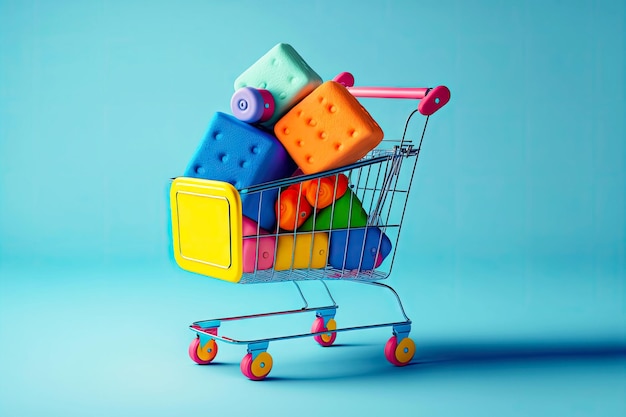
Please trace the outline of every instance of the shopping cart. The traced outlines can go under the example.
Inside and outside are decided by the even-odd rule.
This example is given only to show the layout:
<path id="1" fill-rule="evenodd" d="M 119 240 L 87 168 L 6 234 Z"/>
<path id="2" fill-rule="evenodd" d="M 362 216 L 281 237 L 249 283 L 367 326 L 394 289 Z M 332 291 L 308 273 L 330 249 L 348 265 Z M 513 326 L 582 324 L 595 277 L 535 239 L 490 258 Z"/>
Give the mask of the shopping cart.
<path id="1" fill-rule="evenodd" d="M 365 157 L 353 164 L 311 175 L 300 175 L 240 189 L 224 182 L 182 177 L 173 179 L 170 192 L 174 257 L 183 269 L 241 284 L 293 282 L 303 302 L 302 308 L 204 320 L 193 322 L 189 328 L 197 335 L 187 350 L 191 359 L 198 364 L 210 364 L 218 353 L 218 342 L 248 346 L 240 365 L 243 374 L 251 380 L 263 380 L 272 369 L 273 359 L 267 350 L 270 342 L 298 338 L 311 337 L 323 347 L 332 346 L 338 333 L 372 328 L 391 327 L 393 334 L 384 347 L 385 358 L 395 366 L 409 365 L 415 353 L 415 344 L 409 336 L 411 324 L 397 292 L 390 286 L 381 282 L 391 274 L 409 194 L 429 117 L 449 101 L 450 93 L 446 87 L 414 88 L 353 87 L 353 79 L 349 73 L 342 73 L 334 79 L 345 86 L 357 97 L 420 99 L 419 108 L 409 113 L 401 139 L 385 140 Z M 338 307 L 327 282 L 344 281 L 377 287 L 391 292 L 397 303 L 402 317 L 395 321 L 339 328 L 335 319 Z M 324 210 L 325 216 L 311 215 L 305 229 L 265 231 L 260 228 L 260 216 L 251 226 L 242 219 L 242 196 L 256 196 L 260 201 L 268 195 L 278 195 L 277 207 L 281 207 L 284 190 L 297 189 L 297 207 L 296 220 L 306 196 L 314 207 L 331 193 L 330 203 Z M 314 315 L 311 331 L 250 340 L 223 335 L 230 322 L 276 316 L 308 313 Z M 300 284 L 304 280 L 319 282 L 328 298 L 328 304 L 310 307 Z M 415 114 L 424 116 L 414 139 L 407 133 Z M 347 180 L 344 199 L 337 196 L 339 183 Z M 281 225 L 281 209 L 276 222 Z M 330 186 L 324 192 L 323 182 Z M 306 194 L 304 187 L 314 192 Z"/>

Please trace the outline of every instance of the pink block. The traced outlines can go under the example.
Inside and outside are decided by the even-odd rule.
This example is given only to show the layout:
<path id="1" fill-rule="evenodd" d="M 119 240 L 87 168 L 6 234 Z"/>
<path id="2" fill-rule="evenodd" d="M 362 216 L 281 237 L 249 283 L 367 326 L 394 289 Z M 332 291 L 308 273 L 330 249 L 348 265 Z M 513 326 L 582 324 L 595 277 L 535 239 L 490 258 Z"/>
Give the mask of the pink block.
<path id="1" fill-rule="evenodd" d="M 243 272 L 246 273 L 254 272 L 256 270 L 263 270 L 270 269 L 273 265 L 276 240 L 275 236 L 263 236 L 268 234 L 268 232 L 260 228 L 257 223 L 245 216 L 242 216 L 242 233 L 244 237 L 243 242 Z M 257 260 L 257 252 L 258 254 L 258 263 Z"/>

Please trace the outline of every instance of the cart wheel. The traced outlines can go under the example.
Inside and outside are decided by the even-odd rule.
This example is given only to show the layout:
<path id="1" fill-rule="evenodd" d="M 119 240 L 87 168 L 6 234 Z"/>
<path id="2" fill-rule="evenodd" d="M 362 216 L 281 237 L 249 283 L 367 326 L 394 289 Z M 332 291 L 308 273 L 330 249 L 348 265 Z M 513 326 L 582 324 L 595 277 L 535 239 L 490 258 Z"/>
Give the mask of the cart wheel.
<path id="1" fill-rule="evenodd" d="M 385 356 L 389 362 L 396 366 L 404 366 L 410 363 L 415 353 L 415 344 L 413 340 L 408 337 L 404 338 L 398 345 L 396 336 L 392 336 L 385 345 Z"/>
<path id="2" fill-rule="evenodd" d="M 311 332 L 314 333 L 320 332 L 328 330 L 336 330 L 336 321 L 333 319 L 329 319 L 326 327 L 324 327 L 324 321 L 322 317 L 318 317 L 314 322 L 312 327 Z M 337 333 L 333 332 L 331 333 L 323 334 L 314 336 L 314 340 L 322 346 L 327 347 L 332 345 L 336 339 Z"/>
<path id="3" fill-rule="evenodd" d="M 245 122 L 250 123 L 262 122 L 270 119 L 274 113 L 275 105 L 273 97 L 269 91 L 247 87 L 243 87 L 235 92 L 231 99 L 231 110 L 234 116 L 238 119 Z"/>
<path id="4" fill-rule="evenodd" d="M 204 346 L 201 346 L 199 337 L 197 337 L 190 343 L 189 347 L 188 352 L 191 359 L 198 364 L 203 365 L 208 364 L 213 361 L 217 354 L 218 350 L 217 344 L 214 339 L 209 340 Z"/>
<path id="5" fill-rule="evenodd" d="M 248 378 L 252 380 L 261 380 L 267 377 L 271 370 L 273 365 L 273 360 L 270 354 L 266 352 L 261 352 L 253 361 L 251 352 L 245 355 L 240 364 L 240 368 L 243 374 Z"/>

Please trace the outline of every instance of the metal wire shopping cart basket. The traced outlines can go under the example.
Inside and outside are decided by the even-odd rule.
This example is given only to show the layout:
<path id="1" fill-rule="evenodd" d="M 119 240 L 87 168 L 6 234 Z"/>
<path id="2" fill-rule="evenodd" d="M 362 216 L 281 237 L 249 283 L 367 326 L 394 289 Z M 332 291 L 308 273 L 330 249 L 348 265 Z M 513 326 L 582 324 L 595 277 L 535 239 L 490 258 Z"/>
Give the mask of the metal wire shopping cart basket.
<path id="1" fill-rule="evenodd" d="M 409 336 L 411 324 L 397 292 L 390 286 L 381 282 L 391 274 L 416 166 L 430 115 L 449 100 L 449 91 L 444 86 L 433 89 L 415 89 L 407 96 L 407 89 L 386 89 L 382 92 L 372 88 L 353 89 L 352 93 L 358 97 L 417 98 L 436 108 L 429 111 L 415 110 L 408 116 L 401 139 L 385 140 L 364 158 L 350 165 L 311 175 L 301 175 L 240 189 L 224 182 L 182 177 L 173 179 L 170 191 L 173 245 L 175 260 L 183 269 L 241 284 L 292 282 L 296 287 L 304 303 L 302 308 L 204 320 L 193 322 L 189 328 L 197 335 L 189 347 L 189 357 L 198 364 L 209 364 L 216 357 L 218 349 L 217 341 L 247 346 L 247 353 L 241 362 L 241 372 L 250 379 L 261 380 L 269 374 L 273 363 L 272 357 L 267 351 L 270 342 L 296 338 L 311 337 L 322 346 L 331 346 L 339 332 L 391 326 L 393 334 L 385 345 L 385 355 L 388 361 L 397 366 L 409 364 L 415 354 L 415 344 Z M 280 207 L 283 190 L 291 188 L 298 190 L 298 209 L 304 198 L 303 187 L 313 185 L 315 204 L 321 199 L 322 181 L 332 184 L 331 193 L 336 193 L 340 181 L 346 182 L 345 199 L 332 194 L 331 203 L 324 209 L 327 216 L 311 216 L 306 230 L 285 231 L 279 228 L 272 232 L 261 230 L 258 218 L 253 227 L 242 225 L 241 200 L 243 196 L 256 196 L 261 200 L 272 193 L 277 196 Z M 398 320 L 350 327 L 338 327 L 335 318 L 338 306 L 327 283 L 338 280 L 370 285 L 390 291 L 398 303 L 402 317 Z M 228 322 L 274 316 L 315 313 L 311 330 L 294 334 L 244 340 L 222 334 Z M 330 303 L 310 308 L 299 283 L 304 280 L 320 282 Z M 426 115 L 413 137 L 407 133 L 412 117 Z M 434 97 L 443 91 L 444 98 Z"/>

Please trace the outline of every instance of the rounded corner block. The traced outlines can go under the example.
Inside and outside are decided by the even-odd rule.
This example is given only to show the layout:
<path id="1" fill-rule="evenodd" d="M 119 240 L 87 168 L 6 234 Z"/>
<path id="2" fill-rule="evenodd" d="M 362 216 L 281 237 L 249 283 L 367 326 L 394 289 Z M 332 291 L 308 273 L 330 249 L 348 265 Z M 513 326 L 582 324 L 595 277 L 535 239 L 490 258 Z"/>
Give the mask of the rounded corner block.
<path id="1" fill-rule="evenodd" d="M 242 261 L 242 208 L 239 193 L 231 184 L 225 182 L 185 177 L 180 177 L 173 180 L 170 190 L 171 221 L 174 257 L 178 265 L 184 270 L 232 282 L 238 282 L 241 278 L 243 270 Z"/>

